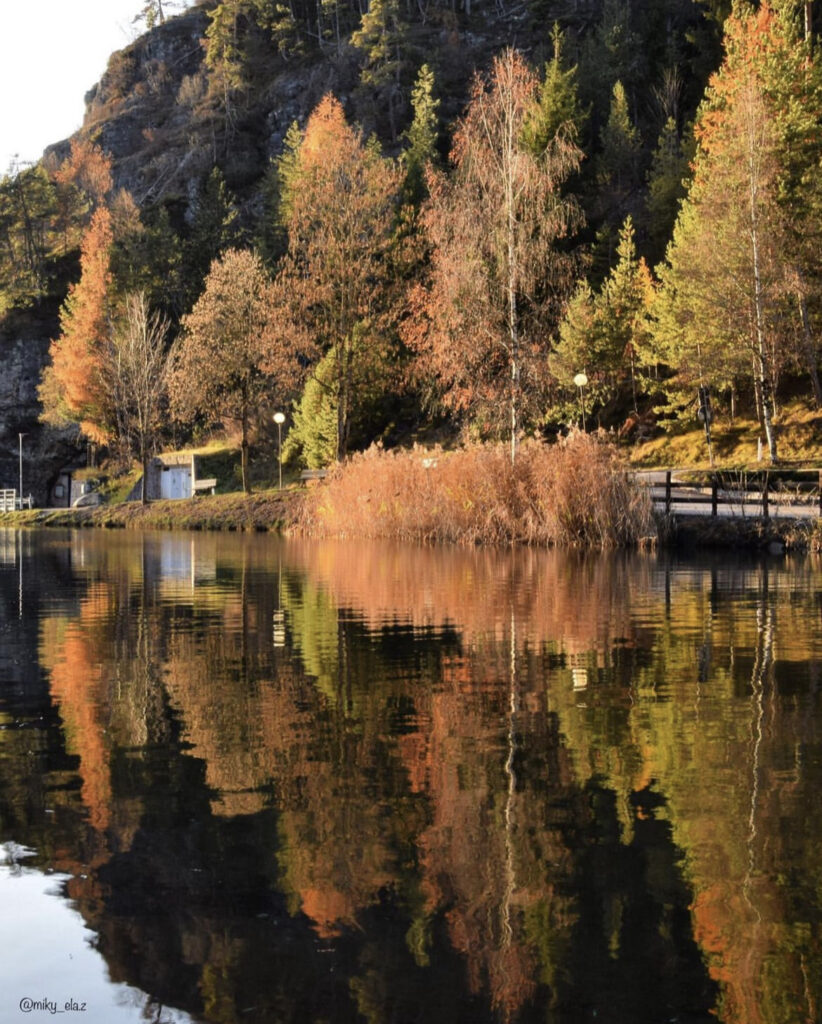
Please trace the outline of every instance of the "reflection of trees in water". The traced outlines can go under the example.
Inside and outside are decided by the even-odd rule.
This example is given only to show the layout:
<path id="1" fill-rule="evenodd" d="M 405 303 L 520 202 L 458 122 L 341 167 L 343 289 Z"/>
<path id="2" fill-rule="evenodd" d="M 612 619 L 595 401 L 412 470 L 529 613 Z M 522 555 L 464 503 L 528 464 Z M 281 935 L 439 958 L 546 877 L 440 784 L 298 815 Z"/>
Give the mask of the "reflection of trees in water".
<path id="1" fill-rule="evenodd" d="M 526 551 L 513 555 L 330 545 L 290 545 L 272 555 L 253 544 L 227 545 L 211 572 L 189 570 L 181 547 L 174 586 L 159 576 L 160 540 L 139 555 L 126 543 L 94 565 L 93 546 L 82 549 L 89 584 L 80 606 L 43 624 L 41 654 L 79 770 L 88 814 L 81 846 L 97 850 L 80 902 L 116 975 L 217 1020 L 235 1020 L 244 1006 L 259 1005 L 262 1019 L 310 1019 L 324 1006 L 379 1022 L 401 1005 L 400 1019 L 525 1019 L 549 1002 L 558 1021 L 588 1008 L 629 1020 L 660 1019 L 671 1006 L 702 1020 L 715 999 L 694 936 L 723 992 L 722 1020 L 801 1020 L 774 1010 L 778 997 L 814 1010 L 821 958 L 809 908 L 818 907 L 808 805 L 818 773 L 818 710 L 809 686 L 787 680 L 778 658 L 815 660 L 797 633 L 806 605 L 750 568 L 662 572 L 650 558 L 578 559 Z M 77 793 L 66 797 L 67 810 L 78 811 Z M 275 614 L 282 641 L 271 643 Z"/>

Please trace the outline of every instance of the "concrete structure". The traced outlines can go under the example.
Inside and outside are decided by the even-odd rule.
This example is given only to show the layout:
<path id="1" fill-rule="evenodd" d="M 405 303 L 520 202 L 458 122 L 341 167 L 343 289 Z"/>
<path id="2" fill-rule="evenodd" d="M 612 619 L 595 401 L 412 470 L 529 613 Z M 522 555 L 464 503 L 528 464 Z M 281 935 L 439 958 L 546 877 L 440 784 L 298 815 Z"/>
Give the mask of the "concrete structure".
<path id="1" fill-rule="evenodd" d="M 159 455 L 150 461 L 147 484 L 147 493 L 149 500 L 177 500 L 191 497 L 198 492 L 213 491 L 216 487 L 216 478 L 198 479 L 198 457 L 191 453 L 170 453 Z M 129 500 L 140 500 L 142 493 L 142 481 L 139 481 L 129 496 Z"/>

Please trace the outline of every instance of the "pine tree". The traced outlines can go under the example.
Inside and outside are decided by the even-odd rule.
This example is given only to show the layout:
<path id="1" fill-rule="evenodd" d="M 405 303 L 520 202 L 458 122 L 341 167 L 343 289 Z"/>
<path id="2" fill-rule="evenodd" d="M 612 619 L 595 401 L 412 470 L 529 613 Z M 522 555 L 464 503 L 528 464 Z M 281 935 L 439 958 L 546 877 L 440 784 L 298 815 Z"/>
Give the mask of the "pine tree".
<path id="1" fill-rule="evenodd" d="M 589 114 L 581 106 L 577 81 L 578 70 L 576 65 L 568 66 L 564 53 L 565 40 L 559 25 L 554 23 L 551 39 L 553 52 L 551 60 L 545 65 L 545 75 L 540 88 L 538 101 L 526 117 L 523 127 L 523 142 L 528 149 L 537 156 L 541 156 L 559 132 L 564 132 L 574 143 L 581 144 Z"/>
<path id="2" fill-rule="evenodd" d="M 670 116 L 666 121 L 657 143 L 648 175 L 648 230 L 652 252 L 660 259 L 664 254 L 665 245 L 670 238 L 679 207 L 687 192 L 687 182 L 690 172 L 690 155 L 685 140 L 681 139 L 674 119 Z"/>
<path id="3" fill-rule="evenodd" d="M 614 412 L 621 412 L 629 400 L 636 412 L 638 392 L 641 386 L 639 378 L 639 356 L 647 358 L 648 345 L 646 320 L 654 292 L 652 279 L 646 264 L 637 254 L 633 223 L 629 216 L 620 231 L 616 264 L 596 295 L 587 283 L 580 285 L 570 303 L 560 326 L 560 339 L 551 358 L 551 369 L 560 382 L 571 395 L 574 376 L 582 370 L 588 378 L 587 391 L 592 411 L 610 406 Z"/>
<path id="4" fill-rule="evenodd" d="M 371 0 L 367 10 L 363 15 L 360 27 L 351 37 L 351 44 L 365 55 L 360 77 L 360 81 L 373 109 L 374 98 L 386 109 L 391 140 L 396 140 L 399 108 L 403 100 L 403 85 L 407 69 L 406 44 L 407 26 L 401 17 L 398 0 Z"/>
<path id="5" fill-rule="evenodd" d="M 214 167 L 200 189 L 193 207 L 193 214 L 190 232 L 184 247 L 184 285 L 189 307 L 202 288 L 204 279 L 214 259 L 238 243 L 237 212 L 234 200 L 218 167 Z"/>
<path id="6" fill-rule="evenodd" d="M 609 209 L 609 219 L 612 223 L 615 219 L 621 223 L 629 212 L 628 206 L 635 198 L 640 183 L 641 141 L 639 134 L 630 117 L 626 92 L 621 82 L 617 81 L 613 87 L 609 117 L 600 137 L 601 151 L 597 161 L 597 178 L 600 186 L 607 191 L 606 203 Z"/>
<path id="7" fill-rule="evenodd" d="M 223 0 L 208 12 L 209 24 L 206 30 L 205 63 L 210 73 L 212 86 L 222 105 L 227 127 L 231 127 L 235 119 L 234 96 L 247 86 L 246 56 L 243 40 L 243 32 L 248 14 L 248 0 Z"/>
<path id="8" fill-rule="evenodd" d="M 437 159 L 437 144 L 439 132 L 439 101 L 434 95 L 434 76 L 427 64 L 422 64 L 412 94 L 413 121 L 404 135 L 406 146 L 400 159 L 406 175 L 403 184 L 403 200 L 417 206 L 427 194 L 425 178 L 427 168 L 435 166 Z"/>

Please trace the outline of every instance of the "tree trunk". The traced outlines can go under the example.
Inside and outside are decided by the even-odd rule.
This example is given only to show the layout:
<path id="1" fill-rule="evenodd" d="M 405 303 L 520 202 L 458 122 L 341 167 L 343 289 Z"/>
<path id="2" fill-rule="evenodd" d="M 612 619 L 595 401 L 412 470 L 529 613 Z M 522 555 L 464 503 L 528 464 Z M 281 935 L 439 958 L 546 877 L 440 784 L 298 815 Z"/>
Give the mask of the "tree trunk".
<path id="1" fill-rule="evenodd" d="M 822 408 L 822 386 L 819 375 L 817 363 L 817 355 L 807 305 L 807 301 L 802 288 L 802 274 L 800 269 L 795 267 L 798 282 L 797 293 L 797 299 L 800 315 L 802 329 L 801 334 L 801 346 L 811 381 L 816 409 Z"/>
<path id="2" fill-rule="evenodd" d="M 246 400 L 244 400 L 242 410 L 242 427 L 241 460 L 242 486 L 245 494 L 251 494 L 251 489 L 248 471 L 249 448 L 248 441 L 249 420 L 248 411 L 248 405 Z"/>
<path id="3" fill-rule="evenodd" d="M 342 461 L 347 453 L 347 445 L 350 426 L 350 410 L 352 386 L 351 378 L 352 374 L 352 362 L 353 354 L 349 351 L 350 339 L 339 344 L 340 352 L 337 358 L 337 460 Z"/>
<path id="4" fill-rule="evenodd" d="M 143 475 L 142 477 L 141 504 L 145 506 L 149 503 L 148 488 L 149 456 L 147 447 L 144 446 L 141 453 L 142 471 Z"/>
<path id="5" fill-rule="evenodd" d="M 767 442 L 770 462 L 775 463 L 778 457 L 775 434 L 772 419 L 765 328 L 764 299 L 759 243 L 759 222 L 757 205 L 758 177 L 756 170 L 756 161 L 759 155 L 752 151 L 750 156 L 749 185 L 751 248 L 754 283 L 754 302 L 756 343 L 755 348 L 757 372 L 761 394 L 762 406 L 762 420 Z M 754 144 L 752 137 L 749 142 L 753 151 Z"/>
<path id="6" fill-rule="evenodd" d="M 515 462 L 517 445 L 519 385 L 520 372 L 516 285 L 517 280 L 515 239 L 516 223 L 514 189 L 514 180 L 517 140 L 512 135 L 514 118 L 508 117 L 506 147 L 507 151 L 504 155 L 506 180 L 507 228 L 507 289 L 511 379 L 510 424 L 511 434 L 510 445 L 512 466 Z"/>

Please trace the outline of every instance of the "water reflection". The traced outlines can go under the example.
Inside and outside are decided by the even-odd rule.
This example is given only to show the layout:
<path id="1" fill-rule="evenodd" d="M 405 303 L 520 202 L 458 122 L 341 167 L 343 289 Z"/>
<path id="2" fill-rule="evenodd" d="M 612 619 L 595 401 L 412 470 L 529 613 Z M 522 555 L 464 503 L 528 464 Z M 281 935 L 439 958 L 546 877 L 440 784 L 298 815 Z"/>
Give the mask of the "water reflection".
<path id="1" fill-rule="evenodd" d="M 371 545 L 283 542 L 264 537 L 52 533 L 0 536 L 0 840 L 28 849 L 27 869 L 63 873 L 63 894 L 80 913 L 114 983 L 203 1021 L 614 1021 L 808 1022 L 817 1019 L 822 997 L 818 790 L 820 783 L 820 568 L 813 562 L 671 562 L 656 556 L 581 557 L 549 552 L 448 551 Z"/>

